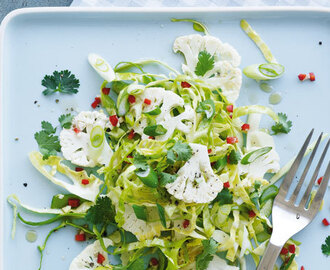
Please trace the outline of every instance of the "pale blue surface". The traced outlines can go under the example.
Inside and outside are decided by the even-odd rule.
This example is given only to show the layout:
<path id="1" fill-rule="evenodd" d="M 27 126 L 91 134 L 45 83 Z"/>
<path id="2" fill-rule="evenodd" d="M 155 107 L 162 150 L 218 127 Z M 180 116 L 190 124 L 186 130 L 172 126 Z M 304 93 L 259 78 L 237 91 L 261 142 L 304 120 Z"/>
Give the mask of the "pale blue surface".
<path id="1" fill-rule="evenodd" d="M 4 227 L 4 247 L 0 248 L 3 253 L 5 270 L 29 269 L 37 269 L 39 258 L 37 245 L 41 244 L 46 234 L 53 226 L 37 228 L 39 239 L 32 244 L 25 241 L 25 233 L 29 228 L 18 222 L 16 239 L 11 241 L 10 232 L 12 213 L 4 198 L 11 193 L 16 193 L 22 201 L 34 206 L 49 206 L 52 195 L 63 191 L 53 186 L 30 165 L 27 155 L 30 151 L 38 149 L 32 134 L 40 129 L 40 122 L 45 119 L 55 124 L 59 115 L 65 112 L 66 108 L 79 105 L 79 109 L 90 109 L 90 104 L 98 93 L 102 79 L 88 66 L 87 55 L 91 51 L 103 56 L 113 65 L 120 61 L 129 61 L 142 58 L 155 58 L 165 61 L 179 69 L 182 57 L 172 53 L 172 43 L 177 36 L 194 33 L 190 24 L 184 23 L 171 23 L 169 19 L 175 17 L 195 18 L 206 22 L 212 34 L 233 45 L 243 57 L 241 67 L 251 64 L 264 61 L 260 52 L 239 27 L 239 19 L 246 18 L 263 37 L 280 63 L 286 67 L 286 72 L 282 79 L 272 82 L 274 90 L 282 92 L 284 100 L 278 105 L 274 106 L 274 110 L 287 112 L 294 125 L 291 134 L 276 137 L 277 147 L 283 165 L 289 160 L 300 147 L 309 130 L 313 127 L 318 131 L 329 132 L 329 123 L 330 109 L 329 103 L 330 67 L 329 55 L 330 49 L 330 14 L 326 12 L 296 12 L 292 11 L 272 12 L 244 12 L 226 13 L 218 12 L 202 13 L 192 12 L 188 13 L 172 12 L 132 13 L 128 16 L 116 12 L 52 13 L 29 13 L 18 15 L 11 20 L 5 29 L 3 50 L 0 57 L 3 57 L 1 110 L 2 116 L 2 131 L 3 189 L 0 202 L 4 204 L 4 218 L 1 222 Z M 307 229 L 299 233 L 295 238 L 303 242 L 298 262 L 307 269 L 329 270 L 329 259 L 321 254 L 320 246 L 329 233 L 329 227 L 322 226 L 321 221 L 325 216 L 330 217 L 329 205 L 330 201 L 330 193 L 328 192 L 324 209 Z M 81 249 L 82 244 L 73 241 L 75 230 L 67 228 L 57 233 L 49 240 L 44 259 L 43 270 L 68 269 L 71 260 Z M 40 82 L 45 74 L 50 74 L 55 70 L 70 69 L 80 80 L 81 86 L 78 94 L 74 96 L 56 95 L 45 97 L 41 94 L 43 89 Z M 267 105 L 269 94 L 262 92 L 254 81 L 244 77 L 239 104 L 250 104 L 255 103 Z M 300 83 L 296 74 L 312 71 L 316 74 L 316 81 Z M 57 98 L 61 99 L 58 105 L 54 102 Z M 318 43 L 319 39 L 324 43 L 321 47 Z M 19 142 L 14 141 L 14 137 L 19 137 Z M 28 183 L 27 188 L 23 187 L 24 182 Z M 256 269 L 250 265 L 248 269 Z"/>

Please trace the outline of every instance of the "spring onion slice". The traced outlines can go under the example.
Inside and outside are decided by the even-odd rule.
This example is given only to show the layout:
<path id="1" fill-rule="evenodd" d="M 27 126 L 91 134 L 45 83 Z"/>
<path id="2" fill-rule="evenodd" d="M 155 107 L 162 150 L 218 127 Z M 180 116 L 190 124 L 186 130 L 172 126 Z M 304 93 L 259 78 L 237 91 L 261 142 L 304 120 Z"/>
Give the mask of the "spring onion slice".
<path id="1" fill-rule="evenodd" d="M 152 110 L 147 112 L 143 112 L 143 114 L 152 115 L 159 115 L 161 112 L 161 110 L 159 106 L 158 105 L 155 107 L 156 108 Z"/>
<path id="2" fill-rule="evenodd" d="M 172 18 L 171 21 L 174 22 L 189 22 L 193 23 L 193 29 L 198 32 L 202 32 L 206 35 L 210 35 L 209 34 L 207 27 L 203 24 L 202 23 L 192 19 L 178 19 Z"/>
<path id="3" fill-rule="evenodd" d="M 267 63 L 263 64 L 255 64 L 248 66 L 243 69 L 243 73 L 248 77 L 257 80 L 267 80 L 276 79 L 282 76 L 284 72 L 284 66 L 281 65 L 277 63 Z"/>
<path id="4" fill-rule="evenodd" d="M 250 38 L 258 47 L 262 53 L 265 59 L 270 63 L 277 63 L 276 59 L 275 58 L 271 52 L 269 47 L 266 44 L 261 38 L 258 33 L 254 31 L 252 27 L 249 25 L 247 21 L 243 19 L 243 20 L 240 21 L 240 25 L 241 27 Z"/>
<path id="5" fill-rule="evenodd" d="M 241 161 L 241 164 L 246 165 L 251 163 L 257 159 L 258 158 L 266 154 L 270 151 L 271 151 L 272 147 L 265 147 L 258 149 L 251 152 L 244 156 Z"/>
<path id="6" fill-rule="evenodd" d="M 149 165 L 147 169 L 148 170 L 139 170 L 135 171 L 135 173 L 139 178 L 145 185 L 150 187 L 152 188 L 156 188 L 158 185 L 158 178 L 156 173 Z"/>
<path id="7" fill-rule="evenodd" d="M 97 148 L 101 146 L 104 140 L 104 129 L 100 126 L 95 126 L 92 130 L 90 136 L 91 145 L 95 148 Z"/>
<path id="8" fill-rule="evenodd" d="M 167 130 L 166 128 L 165 128 L 161 125 L 153 125 L 149 126 L 148 125 L 145 129 L 144 127 L 143 133 L 149 136 L 157 136 L 166 134 Z"/>

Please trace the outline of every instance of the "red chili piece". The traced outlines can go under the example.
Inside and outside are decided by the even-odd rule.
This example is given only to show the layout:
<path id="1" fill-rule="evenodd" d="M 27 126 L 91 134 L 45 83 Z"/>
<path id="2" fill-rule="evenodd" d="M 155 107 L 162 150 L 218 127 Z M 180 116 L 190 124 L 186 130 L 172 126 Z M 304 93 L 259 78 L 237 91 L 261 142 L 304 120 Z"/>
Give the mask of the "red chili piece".
<path id="1" fill-rule="evenodd" d="M 300 270 L 305 270 L 304 265 L 303 267 L 302 265 Z"/>
<path id="2" fill-rule="evenodd" d="M 144 102 L 145 104 L 150 105 L 151 104 L 151 100 L 146 98 L 145 97 Z"/>
<path id="3" fill-rule="evenodd" d="M 305 74 L 299 74 L 298 77 L 300 81 L 303 81 L 307 79 L 307 75 Z"/>
<path id="4" fill-rule="evenodd" d="M 132 155 L 128 155 L 127 158 L 133 158 L 133 156 Z"/>
<path id="5" fill-rule="evenodd" d="M 223 186 L 225 188 L 229 188 L 230 187 L 230 183 L 228 181 L 224 183 Z"/>
<path id="6" fill-rule="evenodd" d="M 154 140 L 156 138 L 154 136 L 150 136 L 147 138 Z"/>
<path id="7" fill-rule="evenodd" d="M 330 224 L 329 222 L 325 217 L 322 221 L 323 225 L 325 226 L 329 226 Z"/>
<path id="8" fill-rule="evenodd" d="M 77 167 L 75 169 L 76 172 L 80 172 L 84 170 L 83 168 Z"/>
<path id="9" fill-rule="evenodd" d="M 250 129 L 250 125 L 245 123 L 245 124 L 242 125 L 241 128 L 242 131 L 248 131 Z"/>
<path id="10" fill-rule="evenodd" d="M 288 247 L 289 252 L 293 254 L 295 253 L 296 248 L 294 244 L 290 245 Z"/>
<path id="11" fill-rule="evenodd" d="M 186 229 L 190 224 L 190 221 L 186 219 L 184 220 L 182 225 L 184 226 L 182 227 Z"/>
<path id="12" fill-rule="evenodd" d="M 82 179 L 81 182 L 83 185 L 88 185 L 89 184 L 89 180 L 87 179 Z"/>
<path id="13" fill-rule="evenodd" d="M 256 215 L 254 211 L 252 210 L 249 211 L 249 216 L 250 218 L 254 218 Z"/>
<path id="14" fill-rule="evenodd" d="M 80 133 L 80 129 L 79 129 L 75 127 L 74 129 L 73 129 L 76 134 Z"/>
<path id="15" fill-rule="evenodd" d="M 233 112 L 233 105 L 231 104 L 232 105 L 227 105 L 226 108 L 227 112 Z"/>
<path id="16" fill-rule="evenodd" d="M 80 204 L 80 200 L 75 198 L 71 198 L 73 199 L 68 199 L 68 205 L 72 207 L 73 208 L 77 208 Z"/>
<path id="17" fill-rule="evenodd" d="M 158 259 L 156 258 L 151 258 L 150 263 L 152 266 L 157 266 L 159 263 Z"/>
<path id="18" fill-rule="evenodd" d="M 184 81 L 185 82 L 181 82 L 181 87 L 184 88 L 190 88 L 191 87 L 191 83 L 190 85 L 189 83 Z"/>
<path id="19" fill-rule="evenodd" d="M 109 95 L 110 91 L 110 88 L 108 88 L 104 87 L 103 89 L 102 87 L 102 93 L 106 95 Z"/>
<path id="20" fill-rule="evenodd" d="M 128 139 L 133 139 L 135 134 L 133 129 L 132 129 L 129 134 L 128 137 Z"/>
<path id="21" fill-rule="evenodd" d="M 227 144 L 233 144 L 238 142 L 238 138 L 236 137 L 228 137 L 226 138 Z"/>
<path id="22" fill-rule="evenodd" d="M 129 103 L 133 104 L 134 102 L 135 104 L 136 100 L 135 96 L 131 95 L 129 95 L 128 99 Z"/>
<path id="23" fill-rule="evenodd" d="M 208 149 L 208 150 L 209 155 L 212 151 L 212 149 Z"/>
<path id="24" fill-rule="evenodd" d="M 309 76 L 310 81 L 315 81 L 315 75 L 312 71 L 311 73 L 310 71 Z"/>
<path id="25" fill-rule="evenodd" d="M 283 247 L 280 253 L 282 255 L 287 255 L 288 253 L 288 249 L 284 247 Z"/>
<path id="26" fill-rule="evenodd" d="M 113 126 L 116 127 L 118 123 L 118 119 L 117 115 L 111 115 L 109 118 L 110 121 Z"/>
<path id="27" fill-rule="evenodd" d="M 82 242 L 86 240 L 86 235 L 83 233 L 79 234 L 76 234 L 75 236 L 75 240 L 79 242 Z"/>
<path id="28" fill-rule="evenodd" d="M 91 105 L 94 110 L 101 102 L 101 98 L 99 97 L 95 97 L 95 99 L 93 103 Z"/>
<path id="29" fill-rule="evenodd" d="M 229 115 L 229 116 L 232 120 L 233 115 L 231 112 Z"/>
<path id="30" fill-rule="evenodd" d="M 105 261 L 105 257 L 100 253 L 98 253 L 97 259 L 97 263 L 100 264 L 101 264 Z"/>
<path id="31" fill-rule="evenodd" d="M 318 185 L 320 185 L 323 179 L 323 177 L 320 177 L 317 181 Z"/>

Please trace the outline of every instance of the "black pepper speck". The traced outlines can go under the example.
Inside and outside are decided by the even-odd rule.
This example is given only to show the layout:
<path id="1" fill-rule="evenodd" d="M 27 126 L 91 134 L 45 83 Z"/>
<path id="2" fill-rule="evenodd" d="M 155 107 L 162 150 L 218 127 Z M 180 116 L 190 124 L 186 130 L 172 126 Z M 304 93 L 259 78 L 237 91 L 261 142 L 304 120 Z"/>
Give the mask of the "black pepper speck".
<path id="1" fill-rule="evenodd" d="M 322 41 L 319 41 L 319 45 L 322 45 Z"/>
<path id="2" fill-rule="evenodd" d="M 27 187 L 28 184 L 27 183 L 23 183 L 23 186 L 26 187 Z"/>

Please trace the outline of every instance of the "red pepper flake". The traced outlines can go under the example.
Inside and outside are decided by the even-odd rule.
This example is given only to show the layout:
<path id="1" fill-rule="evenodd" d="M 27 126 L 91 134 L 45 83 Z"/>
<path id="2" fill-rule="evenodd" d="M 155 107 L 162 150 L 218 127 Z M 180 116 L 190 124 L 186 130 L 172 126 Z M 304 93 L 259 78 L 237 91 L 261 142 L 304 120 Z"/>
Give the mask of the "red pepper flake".
<path id="1" fill-rule="evenodd" d="M 254 218 L 256 215 L 254 211 L 252 210 L 249 211 L 249 216 L 250 218 Z"/>
<path id="2" fill-rule="evenodd" d="M 79 233 L 81 234 L 76 234 L 75 236 L 75 240 L 79 242 L 82 242 L 86 240 L 86 235 L 83 233 Z"/>
<path id="3" fill-rule="evenodd" d="M 130 140 L 133 139 L 135 134 L 133 129 L 132 129 L 129 134 L 128 136 L 128 140 L 129 138 Z"/>
<path id="4" fill-rule="evenodd" d="M 80 200 L 75 198 L 71 198 L 71 200 L 69 197 L 68 201 L 68 205 L 72 207 L 73 208 L 77 208 L 80 204 Z"/>
<path id="5" fill-rule="evenodd" d="M 118 123 L 118 119 L 117 115 L 111 115 L 109 118 L 110 121 L 113 126 L 116 127 Z"/>
<path id="6" fill-rule="evenodd" d="M 323 179 L 323 177 L 320 177 L 317 181 L 318 185 L 320 185 Z"/>
<path id="7" fill-rule="evenodd" d="M 288 249 L 284 247 L 283 247 L 280 253 L 282 255 L 287 255 L 288 253 Z"/>
<path id="8" fill-rule="evenodd" d="M 150 136 L 147 138 L 154 140 L 156 138 L 154 136 Z"/>
<path id="9" fill-rule="evenodd" d="M 212 151 L 212 149 L 208 149 L 208 150 L 209 155 Z"/>
<path id="10" fill-rule="evenodd" d="M 158 259 L 153 257 L 154 258 L 151 258 L 150 262 L 151 266 L 157 266 L 159 263 Z"/>
<path id="11" fill-rule="evenodd" d="M 100 253 L 98 253 L 97 258 L 97 263 L 99 264 L 103 264 L 104 260 L 105 262 L 105 257 Z"/>
<path id="12" fill-rule="evenodd" d="M 231 112 L 229 115 L 229 116 L 232 120 L 233 115 Z"/>
<path id="13" fill-rule="evenodd" d="M 76 167 L 75 170 L 76 172 L 80 172 L 84 170 L 84 169 L 80 167 Z"/>
<path id="14" fill-rule="evenodd" d="M 230 164 L 232 164 L 230 162 L 230 158 L 228 154 L 227 159 L 227 163 Z"/>
<path id="15" fill-rule="evenodd" d="M 325 226 L 329 226 L 330 224 L 329 222 L 325 217 L 322 221 L 323 225 Z"/>
<path id="16" fill-rule="evenodd" d="M 189 83 L 184 81 L 185 82 L 181 82 L 181 87 L 184 88 L 190 88 L 191 87 L 191 83 L 190 85 Z"/>
<path id="17" fill-rule="evenodd" d="M 102 87 L 102 93 L 106 95 L 109 95 L 110 91 L 110 88 L 108 88 L 104 87 L 103 89 Z"/>
<path id="18" fill-rule="evenodd" d="M 101 98 L 99 97 L 95 97 L 95 103 L 96 101 L 99 105 L 101 102 Z"/>
<path id="19" fill-rule="evenodd" d="M 128 155 L 127 158 L 133 158 L 133 156 L 132 155 Z"/>
<path id="20" fill-rule="evenodd" d="M 303 267 L 302 265 L 300 270 L 305 270 L 304 265 Z"/>
<path id="21" fill-rule="evenodd" d="M 288 249 L 290 253 L 294 254 L 296 249 L 295 245 L 293 244 L 292 244 L 288 246 Z"/>
<path id="22" fill-rule="evenodd" d="M 211 166 L 213 167 L 216 163 L 217 162 L 211 162 Z"/>
<path id="23" fill-rule="evenodd" d="M 82 179 L 81 182 L 83 185 L 88 185 L 89 184 L 89 180 L 87 179 Z"/>
<path id="24" fill-rule="evenodd" d="M 190 225 L 190 221 L 186 219 L 185 219 L 182 224 L 183 228 L 185 229 Z"/>
<path id="25" fill-rule="evenodd" d="M 238 138 L 236 137 L 227 137 L 226 140 L 227 144 L 233 144 L 238 142 Z"/>
<path id="26" fill-rule="evenodd" d="M 80 129 L 79 129 L 75 127 L 74 129 L 73 127 L 73 131 L 77 134 L 80 133 Z"/>
<path id="27" fill-rule="evenodd" d="M 308 79 L 306 74 L 299 74 L 298 77 L 300 81 L 304 81 L 304 80 Z"/>
<path id="28" fill-rule="evenodd" d="M 226 108 L 227 112 L 231 112 L 232 114 L 233 110 L 233 105 L 231 104 L 232 105 L 227 105 Z"/>
<path id="29" fill-rule="evenodd" d="M 151 104 L 151 100 L 146 98 L 145 97 L 144 102 L 145 104 L 150 105 Z"/>
<path id="30" fill-rule="evenodd" d="M 245 123 L 245 124 L 242 125 L 241 128 L 242 131 L 248 131 L 250 129 L 250 125 Z"/>
<path id="31" fill-rule="evenodd" d="M 229 188 L 230 186 L 230 185 L 229 181 L 228 181 L 224 183 L 223 186 L 225 188 Z"/>
<path id="32" fill-rule="evenodd" d="M 128 98 L 129 103 L 133 104 L 134 102 L 135 104 L 136 100 L 135 96 L 131 95 L 129 95 Z"/>
<path id="33" fill-rule="evenodd" d="M 91 105 L 94 110 L 101 102 L 101 98 L 99 97 L 95 97 L 95 99 L 93 103 Z"/>
<path id="34" fill-rule="evenodd" d="M 311 73 L 310 71 L 309 76 L 310 81 L 315 81 L 315 75 L 312 71 Z"/>

